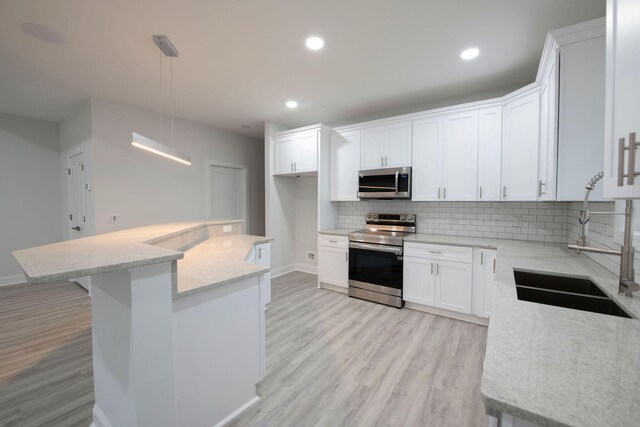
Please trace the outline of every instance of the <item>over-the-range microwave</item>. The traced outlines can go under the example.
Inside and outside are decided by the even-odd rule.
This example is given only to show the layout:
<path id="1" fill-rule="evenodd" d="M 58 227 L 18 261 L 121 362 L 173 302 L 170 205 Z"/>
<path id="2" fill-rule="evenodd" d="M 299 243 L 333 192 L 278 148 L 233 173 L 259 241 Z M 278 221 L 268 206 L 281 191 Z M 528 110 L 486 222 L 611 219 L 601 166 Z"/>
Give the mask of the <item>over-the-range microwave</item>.
<path id="1" fill-rule="evenodd" d="M 362 199 L 411 199 L 411 167 L 403 167 L 401 168 L 389 168 L 369 170 L 361 170 L 359 173 L 358 197 Z"/>

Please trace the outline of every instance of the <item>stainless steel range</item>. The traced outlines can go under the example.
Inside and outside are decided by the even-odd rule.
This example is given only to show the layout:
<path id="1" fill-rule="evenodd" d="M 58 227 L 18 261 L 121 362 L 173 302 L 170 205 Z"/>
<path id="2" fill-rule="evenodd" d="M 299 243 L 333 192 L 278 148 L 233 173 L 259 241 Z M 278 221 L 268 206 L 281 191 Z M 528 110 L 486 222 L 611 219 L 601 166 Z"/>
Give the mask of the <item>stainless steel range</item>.
<path id="1" fill-rule="evenodd" d="M 366 228 L 349 234 L 349 296 L 401 308 L 404 304 L 402 296 L 403 272 L 403 237 L 416 232 L 416 214 L 394 214 L 368 213 L 366 217 Z"/>

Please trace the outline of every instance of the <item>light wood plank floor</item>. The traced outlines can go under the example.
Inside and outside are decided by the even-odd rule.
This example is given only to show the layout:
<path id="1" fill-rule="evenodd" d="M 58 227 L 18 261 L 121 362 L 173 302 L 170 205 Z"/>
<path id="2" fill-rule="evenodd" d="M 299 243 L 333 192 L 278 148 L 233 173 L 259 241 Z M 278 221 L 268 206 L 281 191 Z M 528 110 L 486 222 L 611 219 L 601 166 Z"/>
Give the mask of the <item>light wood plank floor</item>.
<path id="1" fill-rule="evenodd" d="M 295 272 L 274 280 L 272 284 L 272 302 L 267 313 L 267 377 L 257 388 L 262 399 L 231 424 L 235 426 L 487 426 L 479 394 L 482 352 L 487 328 L 406 309 L 400 310 L 350 298 L 331 291 L 315 289 L 316 275 Z M 85 291 L 75 284 L 65 282 L 45 285 L 22 285 L 0 288 L 0 426 L 86 426 L 90 423 L 93 398 L 91 355 L 90 300 Z"/>
<path id="2" fill-rule="evenodd" d="M 88 426 L 91 422 L 94 397 L 93 388 L 91 334 L 91 315 L 90 300 L 86 291 L 77 284 L 68 282 L 37 285 L 24 284 L 0 288 L 0 426 Z"/>
<path id="3" fill-rule="evenodd" d="M 487 426 L 487 420 L 479 393 L 483 350 L 486 337 L 486 327 L 406 309 L 401 310 L 351 298 L 332 291 L 316 289 L 316 275 L 295 272 L 274 280 L 272 284 L 272 301 L 267 312 L 267 375 L 257 390 L 262 399 L 233 422 L 232 426 L 440 426 Z"/>

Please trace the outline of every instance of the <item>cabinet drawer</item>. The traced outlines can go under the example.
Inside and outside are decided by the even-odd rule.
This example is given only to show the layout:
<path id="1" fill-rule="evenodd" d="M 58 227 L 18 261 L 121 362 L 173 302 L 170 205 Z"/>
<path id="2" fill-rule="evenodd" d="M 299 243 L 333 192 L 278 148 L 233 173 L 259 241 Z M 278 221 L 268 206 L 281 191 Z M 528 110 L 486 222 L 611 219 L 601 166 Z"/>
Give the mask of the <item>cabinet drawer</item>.
<path id="1" fill-rule="evenodd" d="M 443 245 L 430 244 L 406 242 L 404 252 L 405 256 L 409 256 L 421 258 L 425 258 L 466 263 L 472 263 L 473 255 L 473 249 L 470 247 Z"/>
<path id="2" fill-rule="evenodd" d="M 348 237 L 344 236 L 328 235 L 323 234 L 319 234 L 318 241 L 319 246 L 333 247 L 338 248 L 348 248 Z"/>

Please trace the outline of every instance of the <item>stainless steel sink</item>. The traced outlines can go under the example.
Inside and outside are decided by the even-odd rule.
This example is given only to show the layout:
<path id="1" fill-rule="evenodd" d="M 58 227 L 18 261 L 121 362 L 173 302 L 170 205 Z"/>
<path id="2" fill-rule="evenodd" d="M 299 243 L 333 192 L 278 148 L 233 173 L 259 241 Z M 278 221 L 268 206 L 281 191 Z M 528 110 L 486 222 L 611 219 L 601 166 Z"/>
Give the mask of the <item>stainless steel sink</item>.
<path id="1" fill-rule="evenodd" d="M 522 300 L 556 306 L 629 318 L 631 317 L 615 302 L 608 297 L 597 285 L 588 279 L 527 272 L 514 270 L 518 300 Z"/>

